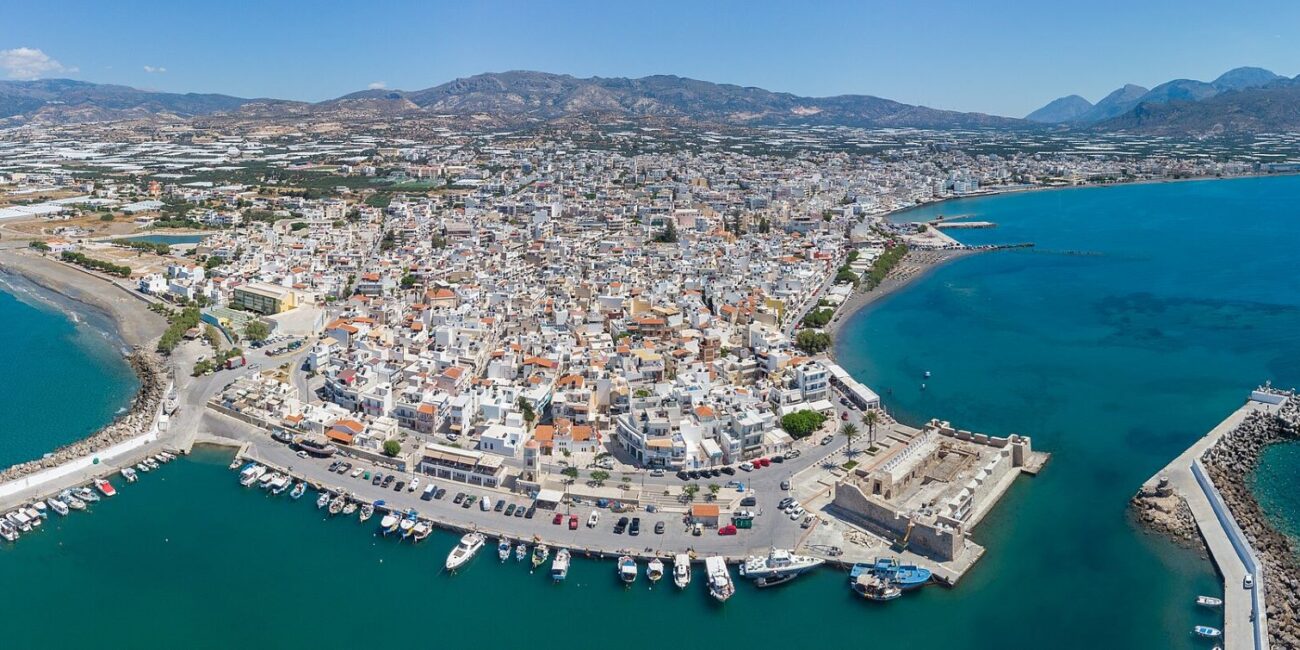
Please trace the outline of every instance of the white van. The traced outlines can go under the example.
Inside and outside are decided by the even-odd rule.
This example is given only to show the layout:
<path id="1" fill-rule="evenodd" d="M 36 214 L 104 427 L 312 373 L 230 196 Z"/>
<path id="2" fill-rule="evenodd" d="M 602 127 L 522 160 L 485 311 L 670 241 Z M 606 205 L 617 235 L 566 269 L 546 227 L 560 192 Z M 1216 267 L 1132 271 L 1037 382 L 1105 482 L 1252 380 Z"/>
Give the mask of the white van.
<path id="1" fill-rule="evenodd" d="M 491 503 L 490 499 L 486 496 L 482 496 L 479 503 L 480 509 L 483 511 L 489 511 L 491 508 Z"/>

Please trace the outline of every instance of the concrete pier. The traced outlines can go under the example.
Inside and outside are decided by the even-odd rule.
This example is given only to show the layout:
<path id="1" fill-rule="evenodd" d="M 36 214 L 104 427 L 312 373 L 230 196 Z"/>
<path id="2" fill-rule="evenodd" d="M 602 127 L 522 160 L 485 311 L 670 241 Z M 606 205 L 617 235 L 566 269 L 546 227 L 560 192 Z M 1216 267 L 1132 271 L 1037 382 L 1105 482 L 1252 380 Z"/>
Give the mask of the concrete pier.
<path id="1" fill-rule="evenodd" d="M 1262 569 L 1248 543 L 1200 463 L 1200 457 L 1226 434 L 1234 429 L 1255 411 L 1275 412 L 1279 406 L 1250 400 L 1200 439 L 1144 484 L 1144 490 L 1155 490 L 1162 480 L 1186 501 L 1198 530 L 1224 582 L 1223 637 L 1225 650 L 1267 650 L 1269 646 L 1264 617 L 1264 578 Z M 1254 589 L 1245 589 L 1243 584 L 1247 574 L 1252 576 Z"/>

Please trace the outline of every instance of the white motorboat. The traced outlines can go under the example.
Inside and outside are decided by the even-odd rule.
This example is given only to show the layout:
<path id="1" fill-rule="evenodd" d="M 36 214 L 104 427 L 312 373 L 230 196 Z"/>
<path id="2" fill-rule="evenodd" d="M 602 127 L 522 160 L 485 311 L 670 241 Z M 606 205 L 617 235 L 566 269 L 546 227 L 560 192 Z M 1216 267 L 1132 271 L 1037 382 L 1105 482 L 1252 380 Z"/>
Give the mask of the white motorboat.
<path id="1" fill-rule="evenodd" d="M 150 471 L 149 467 L 142 462 L 135 464 L 135 469 L 142 473 L 147 473 Z M 241 484 L 242 482 L 242 473 L 241 475 Z"/>
<path id="2" fill-rule="evenodd" d="M 396 531 L 401 520 L 401 515 L 393 511 L 388 511 L 381 519 L 380 526 L 384 534 L 387 535 Z"/>
<path id="3" fill-rule="evenodd" d="M 515 551 L 516 561 L 523 561 L 527 557 L 528 553 L 528 548 L 526 544 L 521 541 L 516 547 Z"/>
<path id="4" fill-rule="evenodd" d="M 398 527 L 402 538 L 405 539 L 412 537 L 416 523 L 416 518 L 409 514 L 400 520 Z"/>
<path id="5" fill-rule="evenodd" d="M 40 512 L 33 507 L 25 506 L 18 509 L 25 513 L 29 520 L 31 520 L 33 526 L 39 526 L 43 524 L 43 518 Z"/>
<path id="6" fill-rule="evenodd" d="M 228 467 L 231 470 L 235 470 L 240 468 L 241 462 L 237 457 L 233 459 Z"/>
<path id="7" fill-rule="evenodd" d="M 675 586 L 680 589 L 684 589 L 689 585 L 691 578 L 691 561 L 689 555 L 685 554 L 678 554 L 674 557 L 673 570 L 673 578 Z"/>
<path id="8" fill-rule="evenodd" d="M 412 538 L 413 542 L 419 542 L 428 537 L 432 530 L 432 524 L 428 521 L 420 519 L 416 523 L 413 529 Z"/>
<path id="9" fill-rule="evenodd" d="M 263 476 L 267 471 L 265 467 L 251 463 L 240 472 L 240 484 L 246 487 L 251 485 Z"/>
<path id="10" fill-rule="evenodd" d="M 1221 599 L 1214 597 L 1200 595 L 1196 599 L 1196 604 L 1201 606 L 1215 608 L 1222 606 L 1223 602 Z"/>
<path id="11" fill-rule="evenodd" d="M 76 489 L 75 494 L 81 499 L 87 502 L 97 502 L 101 500 L 101 496 L 87 487 L 83 487 Z"/>
<path id="12" fill-rule="evenodd" d="M 138 479 L 138 475 L 135 470 L 129 467 L 121 469 L 120 473 L 125 480 L 129 483 L 134 483 Z"/>
<path id="13" fill-rule="evenodd" d="M 710 596 L 721 602 L 726 602 L 734 593 L 735 588 L 724 558 L 720 556 L 712 556 L 705 559 L 706 570 L 708 578 Z"/>
<path id="14" fill-rule="evenodd" d="M 330 501 L 330 494 L 327 492 L 321 492 L 316 502 L 318 509 L 323 508 L 329 505 Z"/>
<path id="15" fill-rule="evenodd" d="M 305 482 L 299 481 L 294 486 L 290 494 L 291 499 L 296 500 L 302 497 L 306 490 L 306 486 Z"/>
<path id="16" fill-rule="evenodd" d="M 359 522 L 363 523 L 372 517 L 375 509 L 372 504 L 366 504 L 360 507 Z"/>
<path id="17" fill-rule="evenodd" d="M 504 563 L 509 558 L 511 553 L 512 545 L 508 538 L 502 537 L 498 543 L 498 553 L 500 561 Z"/>
<path id="18" fill-rule="evenodd" d="M 485 542 L 485 538 L 481 533 L 472 532 L 464 535 L 456 546 L 448 555 L 445 566 L 448 571 L 454 571 L 466 564 L 481 549 Z"/>
<path id="19" fill-rule="evenodd" d="M 1222 636 L 1222 631 L 1217 628 L 1202 625 L 1198 625 L 1193 627 L 1193 632 L 1200 637 L 1209 638 L 1217 638 Z"/>
<path id="20" fill-rule="evenodd" d="M 546 562 L 549 557 L 550 551 L 549 547 L 545 544 L 540 543 L 535 546 L 532 559 L 532 569 L 534 570 Z"/>
<path id="21" fill-rule="evenodd" d="M 660 559 L 656 558 L 650 561 L 647 568 L 647 577 L 652 585 L 658 582 L 663 577 L 665 568 L 663 563 Z"/>
<path id="22" fill-rule="evenodd" d="M 560 549 L 556 554 L 552 564 L 550 574 L 553 581 L 556 582 L 564 581 L 567 577 L 567 573 L 570 565 L 571 555 L 569 549 Z"/>
<path id="23" fill-rule="evenodd" d="M 19 536 L 19 531 L 9 519 L 0 518 L 0 538 L 10 542 L 16 542 Z"/>
<path id="24" fill-rule="evenodd" d="M 342 494 L 339 494 L 330 501 L 328 505 L 328 512 L 331 516 L 339 514 L 342 510 L 347 500 Z"/>
<path id="25" fill-rule="evenodd" d="M 809 556 L 797 555 L 788 550 L 771 548 L 766 556 L 749 556 L 739 568 L 741 576 L 755 581 L 756 586 L 764 587 L 787 582 L 800 575 L 823 564 L 825 560 Z"/>
<path id="26" fill-rule="evenodd" d="M 283 476 L 278 472 L 271 472 L 262 475 L 258 480 L 259 486 L 263 489 L 269 489 L 273 483 L 277 478 Z"/>
<path id="27" fill-rule="evenodd" d="M 51 509 L 61 516 L 66 516 L 69 512 L 69 507 L 64 501 L 58 498 L 51 498 L 48 503 Z"/>
<path id="28" fill-rule="evenodd" d="M 624 555 L 619 558 L 616 567 L 618 578 L 626 585 L 630 585 L 636 580 L 638 573 L 638 568 L 635 560 L 631 556 Z"/>

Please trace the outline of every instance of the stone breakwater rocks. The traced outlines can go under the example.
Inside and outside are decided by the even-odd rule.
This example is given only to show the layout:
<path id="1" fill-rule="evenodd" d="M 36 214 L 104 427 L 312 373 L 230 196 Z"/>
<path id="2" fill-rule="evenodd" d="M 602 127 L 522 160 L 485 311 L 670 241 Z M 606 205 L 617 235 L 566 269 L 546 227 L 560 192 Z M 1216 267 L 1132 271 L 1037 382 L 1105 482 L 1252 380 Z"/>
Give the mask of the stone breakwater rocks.
<path id="1" fill-rule="evenodd" d="M 0 483 L 11 481 L 70 461 L 77 458 L 98 452 L 116 444 L 147 432 L 153 425 L 155 416 L 163 399 L 167 381 L 163 365 L 156 356 L 147 352 L 137 351 L 128 356 L 128 361 L 141 381 L 141 386 L 127 411 L 108 425 L 89 437 L 62 447 L 43 458 L 14 465 L 0 473 Z"/>
<path id="2" fill-rule="evenodd" d="M 1201 457 L 1206 470 L 1264 567 L 1266 590 L 1267 624 L 1271 648 L 1300 648 L 1300 565 L 1294 543 L 1275 529 L 1259 506 L 1250 488 L 1250 479 L 1257 467 L 1260 452 L 1268 445 L 1300 439 L 1300 399 L 1291 394 L 1276 414 L 1253 413 Z"/>
<path id="3" fill-rule="evenodd" d="M 1171 538 L 1180 545 L 1198 549 L 1208 556 L 1193 515 L 1185 499 L 1180 495 L 1168 489 L 1143 487 L 1131 500 L 1130 504 L 1138 520 L 1148 527 Z"/>

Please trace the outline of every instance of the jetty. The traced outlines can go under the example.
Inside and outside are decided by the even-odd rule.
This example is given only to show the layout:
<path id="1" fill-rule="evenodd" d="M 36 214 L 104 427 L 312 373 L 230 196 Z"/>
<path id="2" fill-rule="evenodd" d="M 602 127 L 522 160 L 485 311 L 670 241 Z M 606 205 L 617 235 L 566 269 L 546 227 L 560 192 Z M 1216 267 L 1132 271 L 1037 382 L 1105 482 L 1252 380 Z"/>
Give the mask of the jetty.
<path id="1" fill-rule="evenodd" d="M 930 222 L 930 225 L 939 229 L 991 229 L 997 226 L 996 222 L 984 221 L 936 221 Z"/>
<path id="2" fill-rule="evenodd" d="M 1264 568 L 1202 462 L 1202 457 L 1227 435 L 1256 413 L 1277 413 L 1281 402 L 1258 390 L 1248 401 L 1146 482 L 1135 499 L 1137 503 L 1156 504 L 1163 500 L 1181 498 L 1186 508 L 1180 515 L 1175 511 L 1168 513 L 1175 522 L 1166 525 L 1175 529 L 1179 517 L 1190 518 L 1223 580 L 1224 646 L 1226 650 L 1267 650 L 1269 646 L 1266 617 Z M 1166 509 L 1158 504 L 1145 507 Z M 1246 587 L 1248 577 L 1252 586 Z"/>

